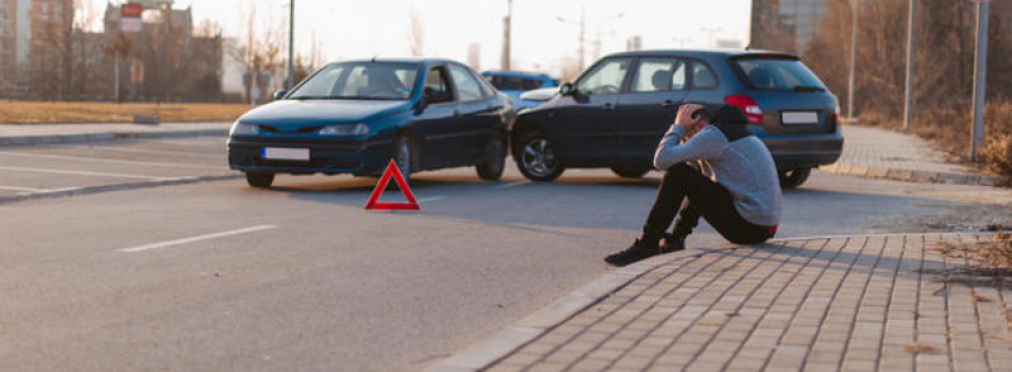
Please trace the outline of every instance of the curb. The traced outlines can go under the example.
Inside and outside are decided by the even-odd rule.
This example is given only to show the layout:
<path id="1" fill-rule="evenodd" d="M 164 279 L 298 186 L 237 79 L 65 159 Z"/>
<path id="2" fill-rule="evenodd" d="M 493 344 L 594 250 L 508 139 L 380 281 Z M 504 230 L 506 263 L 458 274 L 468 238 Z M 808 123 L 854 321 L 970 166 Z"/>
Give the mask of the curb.
<path id="1" fill-rule="evenodd" d="M 676 253 L 661 255 L 615 270 L 588 284 L 554 301 L 545 307 L 507 327 L 495 335 L 424 369 L 423 372 L 454 372 L 477 371 L 507 356 L 516 350 L 553 329 L 575 315 L 597 303 L 643 275 L 656 268 L 678 260 L 697 257 L 710 252 L 701 248 L 691 248 Z"/>
<path id="2" fill-rule="evenodd" d="M 47 192 L 42 192 L 19 195 L 0 197 L 0 205 L 29 200 L 55 198 L 71 196 L 94 194 L 115 191 L 140 189 L 174 185 L 180 185 L 205 182 L 209 182 L 242 178 L 243 175 L 231 174 L 233 175 L 213 176 L 167 178 L 154 181 L 108 185 L 77 188 L 70 188 Z"/>
<path id="3" fill-rule="evenodd" d="M 837 162 L 831 165 L 821 167 L 817 169 L 830 173 L 877 179 L 885 179 L 910 182 L 937 183 L 979 186 L 994 186 L 999 182 L 998 178 L 994 177 L 970 174 L 916 170 L 858 165 Z"/>
<path id="4" fill-rule="evenodd" d="M 202 136 L 225 136 L 229 129 L 204 129 L 202 130 L 188 130 L 157 132 L 110 132 L 104 133 L 70 134 L 43 135 L 31 136 L 20 136 L 0 137 L 0 146 L 30 145 L 51 144 L 86 143 L 119 139 L 173 138 L 199 137 Z"/>
<path id="5" fill-rule="evenodd" d="M 495 335 L 424 369 L 423 372 L 477 372 L 501 360 L 527 344 L 535 340 L 584 310 L 591 307 L 655 268 L 683 259 L 698 257 L 714 251 L 710 248 L 691 248 L 681 252 L 657 256 L 626 267 L 620 268 L 576 290 L 499 332 Z M 932 232 L 911 233 L 858 234 L 846 235 L 834 235 L 772 239 L 765 243 L 779 243 L 803 240 L 840 238 L 845 237 L 867 237 L 905 235 L 911 236 L 937 234 Z M 981 235 L 986 232 L 940 232 L 939 234 L 958 234 Z"/>

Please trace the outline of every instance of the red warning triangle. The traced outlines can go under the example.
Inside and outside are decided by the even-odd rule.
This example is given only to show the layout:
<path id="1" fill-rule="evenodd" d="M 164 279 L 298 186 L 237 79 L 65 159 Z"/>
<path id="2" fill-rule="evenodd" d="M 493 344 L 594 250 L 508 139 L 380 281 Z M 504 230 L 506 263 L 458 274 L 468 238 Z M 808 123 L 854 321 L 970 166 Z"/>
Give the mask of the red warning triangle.
<path id="1" fill-rule="evenodd" d="M 421 210 L 413 194 L 399 169 L 398 169 L 392 158 L 365 206 L 365 210 Z M 377 202 L 385 190 L 392 175 L 393 176 L 398 186 L 408 202 L 404 203 Z"/>

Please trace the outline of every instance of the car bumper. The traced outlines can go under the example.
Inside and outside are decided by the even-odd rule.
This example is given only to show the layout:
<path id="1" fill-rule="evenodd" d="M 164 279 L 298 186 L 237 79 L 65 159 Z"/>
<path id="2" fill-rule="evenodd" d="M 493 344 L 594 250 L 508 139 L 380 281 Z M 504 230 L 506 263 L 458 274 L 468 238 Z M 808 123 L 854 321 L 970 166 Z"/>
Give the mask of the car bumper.
<path id="1" fill-rule="evenodd" d="M 844 140 L 841 133 L 836 133 L 801 135 L 794 135 L 782 137 L 768 137 L 763 139 L 771 153 L 778 168 L 783 169 L 810 167 L 816 167 L 831 164 L 837 161 L 842 153 Z"/>
<path id="2" fill-rule="evenodd" d="M 319 141 L 253 138 L 230 138 L 227 144 L 229 165 L 231 169 L 250 172 L 305 174 L 321 173 L 328 174 L 353 174 L 360 175 L 380 173 L 390 158 L 391 141 L 323 142 Z M 310 155 L 309 161 L 263 159 L 261 150 L 266 147 L 309 149 Z"/>

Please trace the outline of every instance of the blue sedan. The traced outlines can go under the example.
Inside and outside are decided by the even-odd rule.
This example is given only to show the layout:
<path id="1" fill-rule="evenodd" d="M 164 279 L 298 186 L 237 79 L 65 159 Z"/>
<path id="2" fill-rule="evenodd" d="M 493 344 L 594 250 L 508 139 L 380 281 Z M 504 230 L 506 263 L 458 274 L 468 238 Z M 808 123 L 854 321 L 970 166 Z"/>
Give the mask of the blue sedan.
<path id="1" fill-rule="evenodd" d="M 471 69 L 457 62 L 440 59 L 374 59 L 334 63 L 321 68 L 289 92 L 278 92 L 276 101 L 254 109 L 240 117 L 231 129 L 227 146 L 230 167 L 245 173 L 248 184 L 255 187 L 269 187 L 277 173 L 378 175 L 392 158 L 405 177 L 417 171 L 476 165 L 477 173 L 484 180 L 496 180 L 501 177 L 507 153 L 506 132 L 515 115 L 509 98 L 498 92 Z"/>

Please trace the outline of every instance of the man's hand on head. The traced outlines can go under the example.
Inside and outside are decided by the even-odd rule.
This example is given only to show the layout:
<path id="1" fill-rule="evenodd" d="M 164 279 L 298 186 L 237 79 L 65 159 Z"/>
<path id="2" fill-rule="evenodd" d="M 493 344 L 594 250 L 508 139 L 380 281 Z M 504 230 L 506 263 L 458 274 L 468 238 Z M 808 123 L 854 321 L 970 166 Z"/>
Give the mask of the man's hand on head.
<path id="1" fill-rule="evenodd" d="M 686 104 L 679 107 L 675 121 L 675 125 L 680 125 L 685 129 L 686 137 L 690 137 L 696 133 L 708 124 L 706 119 L 702 116 L 695 118 L 691 116 L 699 110 L 705 110 L 704 106 L 697 104 Z"/>

